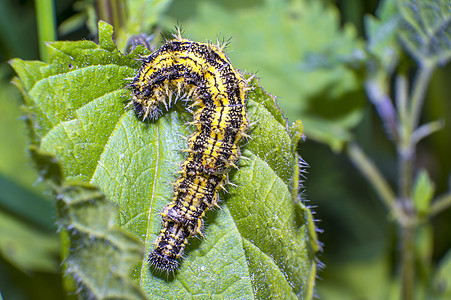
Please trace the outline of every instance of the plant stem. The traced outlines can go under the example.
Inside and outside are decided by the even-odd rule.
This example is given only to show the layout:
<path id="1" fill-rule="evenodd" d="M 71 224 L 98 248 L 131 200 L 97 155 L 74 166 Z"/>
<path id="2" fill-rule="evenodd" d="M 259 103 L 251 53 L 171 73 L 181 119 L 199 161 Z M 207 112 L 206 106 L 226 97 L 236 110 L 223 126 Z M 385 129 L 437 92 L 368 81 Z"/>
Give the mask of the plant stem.
<path id="1" fill-rule="evenodd" d="M 402 253 L 401 264 L 401 275 L 402 273 L 401 282 L 402 286 L 401 291 L 401 299 L 408 300 L 412 300 L 414 295 L 415 273 L 414 267 L 415 257 L 415 239 L 416 225 L 412 224 L 401 226 L 401 249 Z"/>
<path id="2" fill-rule="evenodd" d="M 396 106 L 399 118 L 399 120 L 401 124 L 405 123 L 405 119 L 407 118 L 407 113 L 408 83 L 407 79 L 405 75 L 406 74 L 397 74 L 395 80 L 395 96 Z"/>
<path id="3" fill-rule="evenodd" d="M 442 127 L 441 122 L 433 122 L 417 129 L 427 87 L 435 65 L 426 61 L 421 64 L 414 82 L 412 92 L 407 97 L 407 81 L 404 75 L 397 76 L 396 85 L 397 115 L 390 99 L 383 89 L 381 84 L 368 80 L 365 86 L 368 97 L 376 109 L 386 129 L 387 134 L 393 139 L 397 148 L 399 177 L 398 182 L 398 193 L 397 198 L 386 181 L 379 171 L 356 143 L 350 143 L 347 148 L 347 154 L 356 167 L 369 181 L 384 204 L 395 217 L 400 227 L 399 231 L 401 244 L 401 279 L 402 285 L 401 290 L 402 300 L 412 300 L 414 295 L 415 281 L 415 238 L 418 225 L 418 216 L 413 206 L 412 187 L 416 146 L 419 140 Z M 438 209 L 451 203 L 449 197 L 435 205 Z"/>
<path id="4" fill-rule="evenodd" d="M 55 13 L 54 4 L 52 0 L 35 0 L 36 12 L 37 20 L 38 34 L 40 54 L 41 60 L 47 61 L 48 57 L 46 42 L 56 41 L 56 30 Z"/>
<path id="5" fill-rule="evenodd" d="M 399 189 L 399 193 L 398 200 L 403 208 L 409 215 L 412 211 L 412 202 L 410 197 L 412 184 L 413 170 L 413 158 L 415 153 L 415 149 L 412 149 L 410 140 L 411 136 L 409 135 L 405 144 L 398 145 L 398 151 L 399 173 L 399 181 L 398 185 Z"/>
<path id="6" fill-rule="evenodd" d="M 435 121 L 419 126 L 412 134 L 412 141 L 415 145 L 416 144 L 422 139 L 430 135 L 435 132 L 441 130 L 444 126 L 444 122 L 441 120 L 437 120 L 439 121 Z"/>
<path id="7" fill-rule="evenodd" d="M 424 63 L 420 67 L 413 85 L 413 90 L 407 102 L 408 113 L 405 118 L 401 118 L 400 122 L 399 133 L 400 138 L 396 143 L 398 152 L 399 172 L 399 187 L 398 202 L 406 217 L 405 222 L 402 219 L 398 220 L 400 225 L 401 255 L 401 283 L 402 281 L 401 294 L 403 300 L 413 300 L 415 284 L 415 236 L 418 223 L 418 216 L 413 207 L 412 190 L 412 182 L 414 170 L 413 166 L 416 153 L 416 145 L 419 139 L 416 136 L 417 129 L 426 91 L 433 69 L 433 64 Z"/>
<path id="8" fill-rule="evenodd" d="M 374 164 L 365 154 L 361 148 L 355 143 L 349 143 L 346 149 L 348 156 L 355 166 L 366 178 L 375 190 L 378 195 L 385 205 L 386 205 L 387 209 L 395 214 L 397 219 L 404 219 L 404 216 L 400 215 L 401 211 L 397 207 L 395 194 L 385 179 L 377 168 Z"/>
<path id="9" fill-rule="evenodd" d="M 430 209 L 429 217 L 431 217 L 441 212 L 450 207 L 451 207 L 451 193 L 444 195 L 435 200 Z"/>
<path id="10" fill-rule="evenodd" d="M 417 76 L 413 85 L 414 88 L 411 96 L 410 107 L 410 132 L 412 132 L 418 125 L 421 112 L 423 104 L 424 98 L 431 75 L 434 68 L 434 65 L 430 63 L 424 62 L 419 68 Z"/>
<path id="11" fill-rule="evenodd" d="M 115 30 L 118 30 L 124 26 L 126 18 L 127 13 L 126 6 L 126 2 L 122 0 L 101 0 L 96 2 L 96 9 L 97 15 L 99 20 L 103 20 L 108 23 L 112 24 Z"/>
<path id="12" fill-rule="evenodd" d="M 392 101 L 388 95 L 383 89 L 380 85 L 378 81 L 374 80 L 368 80 L 365 85 L 365 89 L 368 97 L 377 110 L 378 114 L 382 120 L 387 133 L 390 137 L 396 141 L 398 138 L 398 134 L 397 130 L 398 126 L 398 121 L 395 109 Z"/>
<path id="13" fill-rule="evenodd" d="M 410 141 L 412 135 L 407 135 L 407 146 L 402 144 L 402 140 L 400 143 L 398 152 L 399 168 L 399 194 L 398 199 L 399 205 L 404 213 L 405 219 L 398 219 L 400 227 L 401 253 L 401 279 L 402 285 L 401 289 L 402 293 L 402 299 L 407 300 L 413 299 L 413 293 L 415 282 L 414 268 L 415 258 L 415 247 L 414 243 L 416 227 L 415 221 L 415 212 L 413 208 L 413 203 L 411 194 L 412 188 L 413 166 L 413 160 L 415 152 L 415 147 Z"/>

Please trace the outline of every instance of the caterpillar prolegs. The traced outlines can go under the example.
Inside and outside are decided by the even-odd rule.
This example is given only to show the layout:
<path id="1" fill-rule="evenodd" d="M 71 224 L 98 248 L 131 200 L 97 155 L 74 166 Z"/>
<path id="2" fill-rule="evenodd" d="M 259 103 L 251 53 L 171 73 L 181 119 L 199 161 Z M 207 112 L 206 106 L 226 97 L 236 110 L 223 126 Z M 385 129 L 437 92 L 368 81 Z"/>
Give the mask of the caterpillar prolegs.
<path id="1" fill-rule="evenodd" d="M 228 173 L 240 156 L 240 149 L 238 143 L 246 134 L 249 124 L 246 112 L 246 93 L 249 89 L 247 80 L 233 68 L 223 50 L 223 46 L 206 43 L 200 43 L 182 38 L 180 32 L 173 39 L 167 42 L 149 56 L 144 58 L 142 66 L 130 85 L 132 92 L 132 105 L 137 115 L 144 120 L 156 120 L 162 115 L 163 109 L 167 109 L 179 99 L 188 100 L 189 107 L 195 110 L 191 124 L 198 130 L 188 137 L 187 157 L 181 166 L 180 175 L 174 184 L 174 195 L 172 201 L 162 211 L 162 228 L 159 236 L 155 242 L 155 248 L 149 255 L 149 262 L 156 269 L 167 272 L 176 270 L 189 238 L 201 233 L 203 226 L 203 218 L 207 210 L 217 205 L 219 192 L 228 182 Z"/>

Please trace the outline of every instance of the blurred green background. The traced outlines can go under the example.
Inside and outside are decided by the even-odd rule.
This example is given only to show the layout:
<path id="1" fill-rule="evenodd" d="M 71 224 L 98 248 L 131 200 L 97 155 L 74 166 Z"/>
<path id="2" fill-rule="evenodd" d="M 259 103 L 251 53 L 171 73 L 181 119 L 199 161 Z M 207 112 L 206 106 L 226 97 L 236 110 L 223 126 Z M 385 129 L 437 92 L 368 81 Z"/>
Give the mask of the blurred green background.
<path id="1" fill-rule="evenodd" d="M 318 236 L 324 247 L 318 258 L 326 266 L 318 273 L 317 294 L 324 299 L 386 299 L 399 292 L 399 284 L 395 280 L 399 258 L 396 225 L 371 188 L 341 150 L 348 140 L 357 141 L 394 187 L 397 181 L 396 150 L 384 133 L 383 125 L 365 95 L 362 66 L 346 67 L 343 61 L 350 57 L 357 62 L 365 41 L 364 16 L 375 13 L 380 1 L 339 0 L 335 1 L 263 1 L 255 0 L 177 1 L 147 1 L 157 8 L 148 33 L 172 30 L 177 23 L 181 24 L 188 38 L 200 41 L 232 38 L 228 51 L 230 59 L 237 68 L 256 74 L 266 91 L 278 97 L 278 101 L 290 123 L 298 118 L 304 122 L 307 139 L 301 146 L 300 153 L 309 165 L 304 198 L 316 210 L 317 225 L 323 232 Z M 62 299 L 63 295 L 59 237 L 54 223 L 55 211 L 51 194 L 39 180 L 27 153 L 27 131 L 20 107 L 22 102 L 19 92 L 10 82 L 14 75 L 7 61 L 12 58 L 39 59 L 35 5 L 34 1 L 20 0 L 2 0 L 0 4 L 0 164 L 0 292 L 4 299 Z M 435 183 L 437 194 L 445 193 L 450 189 L 451 109 L 450 89 L 451 67 L 447 65 L 436 70 L 429 85 L 422 117 L 424 121 L 440 119 L 445 120 L 445 128 L 422 141 L 418 146 L 417 167 L 426 168 Z M 76 1 L 55 1 L 56 20 L 59 40 L 96 39 L 95 26 L 98 16 L 108 17 L 107 10 L 98 10 L 90 0 Z M 451 246 L 451 209 L 434 217 L 430 226 L 424 226 L 426 241 L 418 240 L 418 248 L 427 247 L 434 269 Z M 310 66 L 318 53 L 330 57 L 327 68 L 318 69 Z M 402 57 L 402 63 L 411 66 L 410 57 Z M 429 276 L 429 271 L 418 269 L 419 276 Z M 98 6 L 116 1 L 98 1 Z M 158 33 L 154 39 L 162 40 Z"/>

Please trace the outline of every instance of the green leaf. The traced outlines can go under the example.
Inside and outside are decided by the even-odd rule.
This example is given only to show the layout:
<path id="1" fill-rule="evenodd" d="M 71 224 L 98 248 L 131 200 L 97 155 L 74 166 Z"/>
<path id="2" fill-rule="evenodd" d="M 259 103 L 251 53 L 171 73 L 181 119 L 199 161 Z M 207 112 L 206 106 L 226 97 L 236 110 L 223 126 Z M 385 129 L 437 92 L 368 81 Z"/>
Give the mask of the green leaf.
<path id="1" fill-rule="evenodd" d="M 449 0 L 402 0 L 397 2 L 402 17 L 401 28 L 399 34 L 408 52 L 412 55 L 419 65 L 428 64 L 445 64 L 451 57 L 451 6 Z"/>
<path id="2" fill-rule="evenodd" d="M 367 37 L 366 51 L 367 57 L 365 63 L 366 70 L 365 83 L 365 89 L 367 93 L 367 97 L 374 106 L 382 120 L 385 128 L 390 137 L 396 139 L 397 133 L 397 118 L 394 106 L 390 98 L 391 88 L 391 81 L 393 73 L 398 64 L 401 53 L 398 40 L 399 22 L 399 13 L 395 1 L 390 0 L 380 1 L 375 17 L 369 15 L 365 16 L 365 30 Z M 401 112 L 399 118 L 403 119 L 403 115 Z M 402 112 L 404 109 L 398 107 Z"/>
<path id="3" fill-rule="evenodd" d="M 20 109 L 20 99 L 16 89 L 8 82 L 10 79 L 6 72 L 9 67 L 5 62 L 0 65 L 0 139 L 4 146 L 0 147 L 0 207 L 41 227 L 41 229 L 54 230 L 54 207 L 43 197 L 39 195 L 42 193 L 42 186 L 38 187 L 32 185 L 36 180 L 36 172 L 30 165 L 30 160 L 25 151 L 27 141 L 25 124 L 21 118 L 23 113 Z"/>
<path id="4" fill-rule="evenodd" d="M 18 218 L 12 216 L 1 210 L 0 211 L 0 251 L 1 255 L 15 266 L 23 271 L 32 271 L 57 272 L 59 263 L 57 257 L 60 250 L 60 245 L 57 234 L 49 233 L 37 228 Z"/>
<path id="5" fill-rule="evenodd" d="M 131 267 L 139 261 L 143 254 L 143 248 L 136 237 L 114 224 L 118 213 L 116 206 L 105 198 L 102 192 L 96 187 L 89 184 L 67 184 L 58 189 L 58 197 L 59 221 L 66 231 L 70 240 L 68 253 L 65 262 L 67 271 L 75 280 L 79 293 L 86 294 L 84 297 L 99 299 L 145 299 L 144 295 L 137 285 L 130 280 L 129 276 Z"/>
<path id="6" fill-rule="evenodd" d="M 428 213 L 430 208 L 430 204 L 435 192 L 435 185 L 429 176 L 428 172 L 423 169 L 418 173 L 413 189 L 413 198 L 414 206 L 416 210 L 420 215 L 424 215 Z"/>
<path id="7" fill-rule="evenodd" d="M 67 182 L 59 185 L 79 190 L 73 195 L 60 192 L 64 199 L 91 198 L 85 195 L 97 195 L 92 185 L 98 186 L 108 199 L 120 206 L 120 213 L 116 220 L 117 224 L 135 234 L 145 244 L 146 252 L 132 274 L 149 298 L 228 298 L 249 299 L 264 297 L 268 295 L 312 298 L 316 270 L 315 255 L 318 249 L 314 224 L 310 210 L 295 198 L 298 192 L 298 157 L 295 150 L 301 135 L 302 126 L 298 123 L 289 130 L 281 112 L 276 106 L 275 99 L 265 93 L 254 79 L 255 90 L 249 93 L 247 108 L 250 121 L 258 123 L 248 132 L 253 138 L 242 144 L 243 155 L 250 159 L 240 159 L 239 169 L 230 173 L 230 178 L 238 187 L 229 187 L 229 193 L 222 194 L 221 210 L 207 212 L 204 239 L 192 239 L 186 249 L 186 257 L 177 273 L 169 278 L 153 273 L 147 261 L 147 253 L 154 248 L 153 243 L 160 231 L 161 221 L 159 213 L 172 197 L 171 183 L 176 179 L 176 172 L 185 155 L 178 150 L 186 148 L 186 142 L 179 137 L 188 135 L 192 132 L 184 124 L 193 117 L 179 104 L 162 116 L 157 122 L 149 123 L 138 120 L 133 111 L 127 111 L 123 108 L 130 98 L 130 92 L 126 90 L 124 78 L 133 77 L 140 66 L 136 59 L 147 52 L 141 47 L 127 55 L 120 54 L 112 43 L 112 28 L 101 21 L 99 27 L 99 45 L 89 42 L 58 42 L 50 44 L 51 65 L 44 65 L 16 60 L 11 63 L 21 79 L 18 83 L 28 100 L 32 130 L 37 134 L 36 143 L 40 152 L 45 151 L 57 158 Z M 35 155 L 35 160 L 42 162 L 45 178 L 58 178 L 58 170 L 50 156 Z M 91 273 L 94 267 L 80 259 L 77 263 Z M 91 184 L 78 185 L 80 181 Z"/>
<path id="8" fill-rule="evenodd" d="M 343 65 L 343 60 L 359 55 L 361 46 L 355 30 L 349 23 L 340 28 L 339 11 L 331 6 L 326 6 L 320 1 L 289 1 L 285 0 L 247 1 L 192 1 L 180 0 L 174 2 L 169 12 L 171 17 L 166 23 L 169 28 L 177 20 L 182 20 L 183 29 L 190 33 L 191 38 L 200 41 L 207 39 L 215 41 L 220 33 L 219 39 L 232 37 L 229 55 L 232 61 L 241 69 L 257 73 L 265 90 L 279 97 L 278 102 L 289 120 L 301 119 L 304 124 L 305 133 L 310 138 L 326 143 L 335 150 L 340 150 L 345 142 L 351 139 L 350 129 L 356 126 L 361 119 L 363 106 L 365 102 L 360 79 L 353 71 Z M 307 68 L 313 64 L 312 59 L 319 58 L 320 62 L 329 61 L 332 56 L 335 62 L 328 65 L 328 70 Z"/>
<path id="9" fill-rule="evenodd" d="M 146 299 L 138 285 L 130 279 L 129 275 L 132 267 L 139 261 L 143 254 L 143 247 L 138 238 L 114 223 L 119 211 L 116 205 L 108 200 L 98 187 L 88 183 L 66 183 L 58 164 L 53 156 L 32 147 L 31 152 L 36 164 L 37 168 L 49 182 L 58 200 L 57 204 L 58 214 L 57 222 L 63 228 L 62 237 L 65 244 L 65 270 L 71 276 L 73 283 L 68 280 L 67 285 L 74 284 L 80 297 L 98 299 Z"/>
<path id="10" fill-rule="evenodd" d="M 397 38 L 399 26 L 399 15 L 395 1 L 389 0 L 380 1 L 375 17 L 370 15 L 365 16 L 364 20 L 365 28 L 365 32 L 368 40 L 366 48 L 368 52 L 376 61 L 370 59 L 370 63 L 368 72 L 372 73 L 379 72 L 388 73 L 387 77 L 391 74 L 399 59 L 400 51 L 400 47 Z"/>
<path id="11" fill-rule="evenodd" d="M 0 207 L 8 210 L 22 217 L 44 229 L 50 230 L 54 230 L 54 207 L 44 198 L 18 185 L 18 184 L 4 176 L 0 172 L 0 189 L 2 192 L 0 196 Z"/>
<path id="12" fill-rule="evenodd" d="M 438 269 L 434 277 L 432 282 L 433 286 L 432 288 L 431 295 L 433 295 L 436 297 L 433 299 L 443 299 L 443 300 L 451 298 L 451 250 L 450 249 L 444 256 L 440 262 Z"/>

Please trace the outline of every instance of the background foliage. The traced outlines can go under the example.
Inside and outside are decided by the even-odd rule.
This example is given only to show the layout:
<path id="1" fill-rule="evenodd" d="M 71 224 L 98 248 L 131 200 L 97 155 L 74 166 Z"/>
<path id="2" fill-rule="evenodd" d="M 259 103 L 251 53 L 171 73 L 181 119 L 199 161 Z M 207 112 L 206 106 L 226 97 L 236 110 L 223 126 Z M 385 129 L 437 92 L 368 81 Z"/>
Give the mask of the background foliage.
<path id="1" fill-rule="evenodd" d="M 393 55 L 399 62 L 398 69 L 409 79 L 414 77 L 415 65 L 420 53 L 440 62 L 446 61 L 416 41 L 417 35 L 410 36 L 416 28 L 415 18 L 404 25 L 407 30 L 405 35 L 400 37 L 409 52 L 404 55 L 400 45 L 393 47 L 392 52 L 385 52 L 387 45 L 400 44 L 398 38 L 390 33 L 389 19 L 393 15 L 390 6 L 382 11 L 379 1 L 256 1 L 138 1 L 128 10 L 145 12 L 139 5 L 154 5 L 151 15 L 136 16 L 148 21 L 129 25 L 137 33 L 154 29 L 171 30 L 178 20 L 193 40 L 216 39 L 218 33 L 232 40 L 229 56 L 235 65 L 250 72 L 256 72 L 267 91 L 279 97 L 279 103 L 289 120 L 302 119 L 308 139 L 299 152 L 310 165 L 305 197 L 316 207 L 316 218 L 322 220 L 319 226 L 325 232 L 319 236 L 325 247 L 320 259 L 326 266 L 319 276 L 317 292 L 323 299 L 385 299 L 399 295 L 400 283 L 396 279 L 399 273 L 398 228 L 371 188 L 342 151 L 350 139 L 357 142 L 383 173 L 391 186 L 396 186 L 398 179 L 396 168 L 396 149 L 386 137 L 387 123 L 379 120 L 378 113 L 366 98 L 365 89 L 368 74 L 376 74 L 375 82 L 385 82 L 388 71 L 393 72 Z M 1 45 L 0 134 L 3 142 L 0 151 L 0 250 L 0 291 L 6 299 L 60 299 L 63 294 L 58 254 L 60 247 L 53 223 L 54 207 L 45 199 L 51 194 L 40 185 L 31 187 L 38 177 L 30 164 L 25 151 L 26 135 L 19 107 L 21 101 L 16 89 L 8 83 L 13 74 L 6 62 L 11 58 L 38 59 L 38 50 L 34 2 L 25 1 L 1 1 L 0 34 Z M 450 67 L 442 64 L 432 75 L 421 116 L 424 121 L 443 120 L 444 128 L 423 140 L 418 146 L 414 168 L 428 170 L 418 177 L 417 198 L 426 198 L 433 180 L 435 194 L 444 194 L 450 190 L 451 108 L 449 91 Z M 421 260 L 415 265 L 415 272 L 425 288 L 437 291 L 436 298 L 450 292 L 450 210 L 448 209 L 419 228 L 415 241 L 415 248 Z M 121 31 L 127 15 L 108 20 L 108 11 L 95 8 L 90 1 L 57 1 L 56 12 L 59 39 L 95 38 L 96 16 L 113 23 L 117 29 L 117 44 L 124 49 L 128 33 Z M 374 19 L 366 14 L 378 15 Z M 369 53 L 378 59 L 372 60 Z M 368 68 L 377 70 L 369 73 Z"/>

